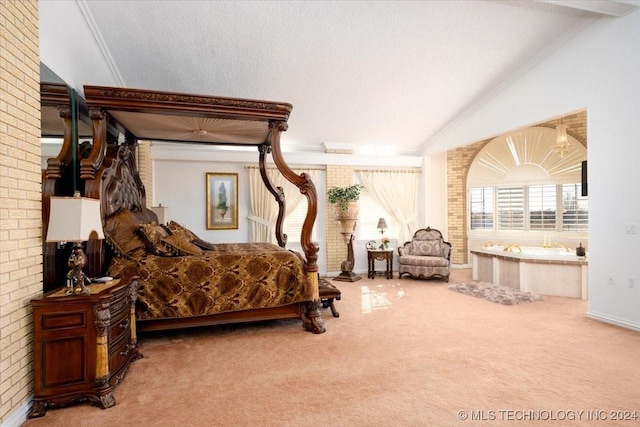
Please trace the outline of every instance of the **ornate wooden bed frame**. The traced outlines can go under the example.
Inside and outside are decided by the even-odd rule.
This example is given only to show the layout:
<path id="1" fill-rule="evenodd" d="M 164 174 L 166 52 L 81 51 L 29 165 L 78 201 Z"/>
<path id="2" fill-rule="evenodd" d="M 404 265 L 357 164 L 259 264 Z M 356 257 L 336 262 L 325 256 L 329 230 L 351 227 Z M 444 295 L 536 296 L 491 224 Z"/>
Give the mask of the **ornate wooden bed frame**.
<path id="1" fill-rule="evenodd" d="M 133 147 L 140 140 L 158 140 L 179 143 L 256 146 L 259 153 L 259 166 L 264 183 L 280 206 L 276 226 L 276 236 L 279 246 L 285 247 L 288 238 L 281 229 L 286 207 L 283 190 L 271 183 L 266 172 L 266 156 L 271 153 L 276 167 L 286 179 L 297 186 L 308 202 L 308 209 L 300 236 L 305 258 L 305 270 L 315 290 L 313 300 L 282 307 L 258 309 L 179 319 L 164 319 L 139 322 L 139 330 L 155 330 L 283 318 L 302 318 L 305 329 L 315 333 L 323 333 L 326 329 L 319 310 L 317 251 L 319 246 L 310 239 L 317 212 L 317 192 L 308 174 L 296 174 L 285 162 L 280 147 L 280 134 L 287 129 L 287 120 L 292 109 L 290 104 L 256 100 L 238 99 L 109 87 L 85 86 L 84 91 L 89 114 L 93 124 L 93 143 L 90 151 L 80 159 L 79 176 L 84 185 L 84 196 L 101 200 L 103 219 L 122 208 L 146 207 L 145 190 L 137 171 Z M 93 240 L 86 243 L 87 264 L 85 270 L 90 277 L 104 275 L 112 254 L 106 242 Z M 72 144 L 64 144 L 58 158 L 69 159 Z M 116 129 L 121 136 L 117 139 L 111 137 Z M 185 131 L 185 123 L 196 127 Z M 149 125 L 157 122 L 157 129 Z"/>

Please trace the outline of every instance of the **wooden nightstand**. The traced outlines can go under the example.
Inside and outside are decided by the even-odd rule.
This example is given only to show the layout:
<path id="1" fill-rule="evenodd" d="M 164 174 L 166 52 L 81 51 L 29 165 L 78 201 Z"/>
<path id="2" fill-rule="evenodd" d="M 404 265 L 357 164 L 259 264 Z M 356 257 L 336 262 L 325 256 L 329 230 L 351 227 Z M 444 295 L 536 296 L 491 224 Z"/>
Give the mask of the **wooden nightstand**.
<path id="1" fill-rule="evenodd" d="M 45 415 L 48 408 L 58 407 L 77 401 L 88 400 L 104 410 L 116 404 L 112 391 L 123 378 L 130 363 L 142 357 L 138 350 L 135 326 L 135 304 L 137 283 L 136 279 L 115 279 L 106 283 L 90 285 L 90 295 L 66 296 L 66 288 L 51 292 L 31 301 L 34 323 L 34 396 L 29 418 Z"/>
<path id="2" fill-rule="evenodd" d="M 371 249 L 367 250 L 368 260 L 368 278 L 374 278 L 376 274 L 384 274 L 387 279 L 393 278 L 393 250 L 379 250 Z M 386 270 L 383 272 L 376 272 L 375 267 L 375 260 L 382 261 L 386 261 Z"/>

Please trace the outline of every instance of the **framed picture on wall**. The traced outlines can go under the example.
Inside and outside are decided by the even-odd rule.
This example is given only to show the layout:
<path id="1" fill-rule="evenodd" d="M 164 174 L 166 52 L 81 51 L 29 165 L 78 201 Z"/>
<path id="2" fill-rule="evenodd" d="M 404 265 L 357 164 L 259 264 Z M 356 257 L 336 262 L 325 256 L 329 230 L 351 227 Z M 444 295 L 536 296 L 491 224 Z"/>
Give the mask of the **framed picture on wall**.
<path id="1" fill-rule="evenodd" d="M 238 229 L 238 173 L 206 173 L 206 213 L 207 229 L 213 230 L 218 229 Z"/>

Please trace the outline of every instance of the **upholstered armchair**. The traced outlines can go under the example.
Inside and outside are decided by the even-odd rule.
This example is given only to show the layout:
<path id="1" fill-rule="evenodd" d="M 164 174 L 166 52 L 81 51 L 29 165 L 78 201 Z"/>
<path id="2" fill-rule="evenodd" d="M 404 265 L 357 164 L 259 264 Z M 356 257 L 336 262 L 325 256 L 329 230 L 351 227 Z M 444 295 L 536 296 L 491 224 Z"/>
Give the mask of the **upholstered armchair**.
<path id="1" fill-rule="evenodd" d="M 440 277 L 448 282 L 449 278 L 450 270 L 451 243 L 444 241 L 441 231 L 428 227 L 416 231 L 411 241 L 406 242 L 403 246 L 398 247 L 399 261 L 399 277 L 401 278 L 403 274 L 407 274 L 413 278 L 426 279 L 434 277 Z"/>

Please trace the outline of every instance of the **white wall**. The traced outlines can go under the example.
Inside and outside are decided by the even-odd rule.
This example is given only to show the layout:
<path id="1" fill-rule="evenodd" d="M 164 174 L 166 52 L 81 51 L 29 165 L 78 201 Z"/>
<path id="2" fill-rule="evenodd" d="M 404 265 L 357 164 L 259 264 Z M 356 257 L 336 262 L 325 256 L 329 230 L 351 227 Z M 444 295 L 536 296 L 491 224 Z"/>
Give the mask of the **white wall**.
<path id="1" fill-rule="evenodd" d="M 81 3 L 69 1 L 39 1 L 38 6 L 40 16 L 47 16 L 48 19 L 40 19 L 40 48 L 41 56 L 40 61 L 46 65 L 79 93 L 83 94 L 83 84 L 113 86 L 126 86 L 112 66 L 110 59 L 110 52 L 96 48 L 101 42 L 99 34 L 92 34 L 85 22 L 92 19 Z M 77 61 L 78 51 L 82 54 L 82 66 L 78 67 Z M 92 81 L 85 81 L 82 77 L 88 75 L 92 76 Z"/>
<path id="2" fill-rule="evenodd" d="M 619 18 L 602 18 L 505 89 L 493 99 L 466 116 L 431 142 L 433 151 L 464 145 L 514 129 L 585 108 L 588 116 L 589 212 L 589 316 L 594 318 L 640 330 L 640 265 L 639 261 L 640 243 L 639 234 L 626 234 L 626 225 L 633 224 L 640 225 L 640 199 L 638 195 L 640 147 L 640 10 Z M 635 280 L 635 289 L 628 286 L 629 278 Z M 614 285 L 608 284 L 608 276 L 613 276 Z"/>
<path id="3" fill-rule="evenodd" d="M 448 240 L 448 209 L 447 174 L 447 156 L 446 152 L 441 152 L 424 157 L 424 162 L 422 180 L 422 185 L 424 193 L 423 204 L 421 208 L 424 212 L 425 221 L 418 224 L 422 227 L 428 226 L 441 231 L 445 240 Z"/>

